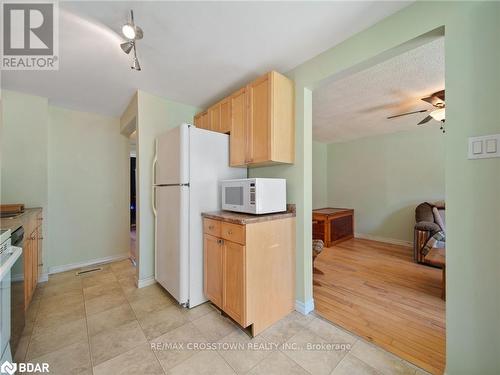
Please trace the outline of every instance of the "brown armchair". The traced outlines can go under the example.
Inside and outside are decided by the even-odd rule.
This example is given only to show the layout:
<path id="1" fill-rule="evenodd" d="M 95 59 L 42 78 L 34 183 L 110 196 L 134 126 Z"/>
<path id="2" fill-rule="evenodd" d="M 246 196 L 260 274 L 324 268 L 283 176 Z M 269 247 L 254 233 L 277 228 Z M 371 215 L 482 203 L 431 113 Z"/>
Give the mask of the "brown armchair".
<path id="1" fill-rule="evenodd" d="M 415 215 L 416 223 L 414 227 L 414 261 L 420 263 L 425 263 L 424 258 L 424 254 L 422 253 L 422 249 L 425 245 L 431 236 L 440 231 L 445 230 L 444 226 L 445 220 L 445 206 L 444 202 L 440 202 L 430 203 L 426 202 L 416 206 Z"/>

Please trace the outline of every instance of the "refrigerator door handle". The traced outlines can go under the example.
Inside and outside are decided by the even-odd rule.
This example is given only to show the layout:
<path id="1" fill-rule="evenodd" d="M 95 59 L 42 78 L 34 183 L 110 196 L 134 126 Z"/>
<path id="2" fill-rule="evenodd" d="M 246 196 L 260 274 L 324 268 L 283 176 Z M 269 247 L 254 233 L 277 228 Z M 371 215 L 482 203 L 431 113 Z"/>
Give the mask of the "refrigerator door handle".
<path id="1" fill-rule="evenodd" d="M 155 182 L 156 178 L 155 174 L 156 170 L 157 158 L 155 154 L 155 156 L 152 165 L 152 195 L 151 193 L 152 199 L 152 209 L 155 217 L 157 216 L 156 199 L 156 195 Z"/>

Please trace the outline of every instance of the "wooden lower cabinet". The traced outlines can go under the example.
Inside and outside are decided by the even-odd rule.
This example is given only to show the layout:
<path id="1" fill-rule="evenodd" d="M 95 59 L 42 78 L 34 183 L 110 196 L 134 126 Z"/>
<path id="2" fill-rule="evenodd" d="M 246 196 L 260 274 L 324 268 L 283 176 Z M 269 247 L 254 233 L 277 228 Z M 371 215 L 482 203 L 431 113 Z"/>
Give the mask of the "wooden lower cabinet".
<path id="1" fill-rule="evenodd" d="M 24 282 L 25 308 L 28 308 L 38 283 L 39 277 L 41 274 L 43 265 L 42 258 L 43 229 L 42 228 L 42 211 L 39 210 L 26 215 L 23 219 L 24 237 L 23 247 L 24 257 Z"/>
<path id="2" fill-rule="evenodd" d="M 204 218 L 204 288 L 206 297 L 244 328 L 251 326 L 252 335 L 256 335 L 294 310 L 295 291 L 295 217 L 276 220 L 242 225 L 220 222 L 221 233 L 219 237 L 213 235 L 213 230 L 208 233 L 210 227 L 214 228 L 216 220 Z"/>
<path id="3" fill-rule="evenodd" d="M 223 253 L 222 240 L 207 234 L 204 237 L 204 291 L 206 296 L 215 304 L 221 309 L 223 305 Z"/>
<path id="4" fill-rule="evenodd" d="M 245 246 L 225 240 L 223 240 L 223 302 L 222 309 L 239 324 L 244 325 L 246 321 L 245 316 L 245 257 Z"/>

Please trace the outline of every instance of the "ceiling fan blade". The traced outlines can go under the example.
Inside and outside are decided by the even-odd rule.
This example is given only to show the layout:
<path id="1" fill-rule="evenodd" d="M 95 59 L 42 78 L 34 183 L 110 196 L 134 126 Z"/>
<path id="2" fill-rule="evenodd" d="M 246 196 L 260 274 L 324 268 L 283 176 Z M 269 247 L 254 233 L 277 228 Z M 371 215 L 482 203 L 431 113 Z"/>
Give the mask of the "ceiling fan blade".
<path id="1" fill-rule="evenodd" d="M 416 125 L 421 125 L 426 123 L 430 121 L 432 118 L 433 117 L 429 115 L 426 117 L 421 121 Z"/>
<path id="2" fill-rule="evenodd" d="M 419 113 L 423 113 L 429 111 L 425 109 L 423 110 L 419 110 L 411 112 L 395 115 L 386 118 L 389 119 L 395 118 L 412 114 Z"/>
<path id="3" fill-rule="evenodd" d="M 445 90 L 441 90 L 441 91 L 436 92 L 433 94 L 431 95 L 437 97 L 443 101 L 445 101 Z"/>
<path id="4" fill-rule="evenodd" d="M 441 90 L 427 97 L 422 98 L 420 99 L 431 104 L 436 107 L 440 107 L 444 106 L 445 100 L 445 90 Z"/>

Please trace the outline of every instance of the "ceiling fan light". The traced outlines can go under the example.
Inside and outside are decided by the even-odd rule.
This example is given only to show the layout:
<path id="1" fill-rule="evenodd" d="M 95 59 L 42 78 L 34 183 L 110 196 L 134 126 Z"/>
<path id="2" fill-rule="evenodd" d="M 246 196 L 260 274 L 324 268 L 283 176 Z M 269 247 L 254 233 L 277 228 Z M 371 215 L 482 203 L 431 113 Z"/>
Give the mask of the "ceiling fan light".
<path id="1" fill-rule="evenodd" d="M 135 39 L 136 35 L 136 29 L 134 25 L 129 23 L 128 23 L 122 26 L 122 32 L 125 37 L 130 40 L 131 40 Z"/>
<path id="2" fill-rule="evenodd" d="M 445 119 L 445 108 L 441 108 L 431 112 L 430 115 L 434 120 L 439 121 L 444 121 Z"/>

